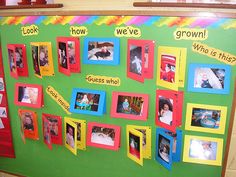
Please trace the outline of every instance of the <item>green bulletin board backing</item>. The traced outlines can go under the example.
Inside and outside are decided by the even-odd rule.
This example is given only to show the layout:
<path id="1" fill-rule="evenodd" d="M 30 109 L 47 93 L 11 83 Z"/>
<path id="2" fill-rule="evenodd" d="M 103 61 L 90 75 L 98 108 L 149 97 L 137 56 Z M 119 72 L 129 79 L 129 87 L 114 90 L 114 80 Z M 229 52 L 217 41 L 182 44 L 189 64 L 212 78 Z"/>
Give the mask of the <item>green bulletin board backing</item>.
<path id="1" fill-rule="evenodd" d="M 98 176 L 127 177 L 131 176 L 138 177 L 148 176 L 149 177 L 184 177 L 188 176 L 195 177 L 203 176 L 212 177 L 220 177 L 222 168 L 223 167 L 181 162 L 173 163 L 172 171 L 168 171 L 155 160 L 155 133 L 156 129 L 155 120 L 155 95 L 156 89 L 166 89 L 156 85 L 157 61 L 157 50 L 158 46 L 166 46 L 187 48 L 187 67 L 185 77 L 185 87 L 179 89 L 184 91 L 183 121 L 182 125 L 179 129 L 183 129 L 183 135 L 192 135 L 222 138 L 225 146 L 233 96 L 233 79 L 236 74 L 235 66 L 231 67 L 231 77 L 230 94 L 225 95 L 191 92 L 187 92 L 188 74 L 188 64 L 193 63 L 224 64 L 220 61 L 202 54 L 197 53 L 192 51 L 193 40 L 175 40 L 174 35 L 174 31 L 178 28 L 206 29 L 208 32 L 208 37 L 200 42 L 217 49 L 236 55 L 235 47 L 236 45 L 236 29 L 232 24 L 236 22 L 235 19 L 201 18 L 192 17 L 180 18 L 176 17 L 140 16 L 135 17 L 129 16 L 115 17 L 117 16 L 107 16 L 65 17 L 55 17 L 39 16 L 37 17 L 4 17 L 0 18 L 0 30 L 2 50 L 4 63 L 6 84 L 8 96 L 8 101 L 12 128 L 16 159 L 11 159 L 0 157 L 0 169 L 15 173 L 33 177 L 54 176 L 58 177 L 63 176 L 77 177 L 80 176 L 93 177 Z M 127 45 L 127 39 L 136 37 L 120 37 L 120 64 L 116 66 L 95 65 L 83 64 L 81 60 L 81 73 L 68 76 L 58 72 L 58 68 L 56 42 L 56 37 L 63 36 L 70 36 L 70 26 L 82 26 L 88 28 L 88 35 L 80 37 L 80 55 L 82 60 L 83 55 L 84 37 L 114 37 L 115 27 L 132 26 L 141 30 L 141 36 L 137 39 L 155 40 L 154 73 L 154 78 L 141 83 L 126 77 Z M 63 146 L 53 145 L 53 149 L 49 150 L 43 142 L 42 129 L 42 123 L 41 114 L 46 113 L 86 120 L 88 122 L 98 122 L 108 124 L 112 124 L 121 126 L 121 146 L 118 151 L 106 150 L 88 146 L 86 151 L 79 150 L 77 156 L 75 156 Z M 85 88 L 106 91 L 106 106 L 107 112 L 101 117 L 97 116 L 78 114 L 67 115 L 57 103 L 46 93 L 45 88 L 50 85 L 56 89 L 64 98 L 69 103 L 73 88 Z M 227 106 L 228 110 L 225 130 L 225 134 L 221 135 L 190 131 L 185 130 L 186 103 L 207 104 L 212 105 Z M 149 109 L 147 121 L 130 120 L 119 118 L 111 118 L 110 114 L 111 104 L 111 96 L 113 91 L 140 93 L 150 94 Z M 144 167 L 140 166 L 128 158 L 126 154 L 126 135 L 125 128 L 127 124 L 136 125 L 147 125 L 152 127 L 152 159 L 144 159 Z M 51 42 L 54 64 L 55 76 L 39 78 L 35 77 L 33 73 L 33 64 L 31 56 L 30 42 Z M 42 84 L 44 91 L 44 102 L 45 106 L 41 109 L 37 109 L 15 106 L 14 103 L 14 84 L 17 82 L 35 84 Z M 17 80 L 11 77 L 10 78 L 7 50 L 7 44 L 15 44 L 19 43 L 26 44 L 29 73 L 29 77 L 25 78 L 21 77 Z M 39 133 L 40 137 L 39 141 L 27 139 L 25 145 L 22 141 L 20 135 L 20 122 L 17 113 L 19 108 L 27 109 L 36 111 L 38 115 Z M 85 78 L 89 74 L 105 76 L 120 77 L 121 83 L 119 87 L 93 84 L 88 83 Z M 39 35 L 22 36 L 21 26 L 30 26 L 32 24 L 38 25 L 39 31 Z"/>

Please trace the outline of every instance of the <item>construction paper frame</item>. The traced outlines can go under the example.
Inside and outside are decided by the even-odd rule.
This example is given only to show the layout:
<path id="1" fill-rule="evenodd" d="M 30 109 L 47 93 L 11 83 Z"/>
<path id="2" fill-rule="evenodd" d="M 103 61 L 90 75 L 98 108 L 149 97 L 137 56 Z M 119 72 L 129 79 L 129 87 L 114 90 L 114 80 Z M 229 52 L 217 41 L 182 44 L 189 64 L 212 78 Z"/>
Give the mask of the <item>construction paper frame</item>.
<path id="1" fill-rule="evenodd" d="M 178 87 L 184 87 L 185 78 L 186 60 L 187 51 L 186 48 L 180 48 L 163 46 L 159 46 L 158 49 L 158 53 L 157 72 L 157 78 L 156 82 L 157 86 L 160 86 L 171 89 L 172 90 L 178 90 Z M 170 71 L 174 70 L 174 77 L 173 79 L 173 74 L 169 74 L 165 76 L 162 76 L 166 73 L 161 74 L 161 72 L 165 70 L 161 68 L 167 67 L 168 64 Z M 170 80 L 168 81 L 167 81 L 161 78 L 162 77 L 168 77 L 166 78 Z M 173 60 L 175 60 L 174 64 L 173 61 Z M 174 68 L 174 69 L 172 68 L 173 66 Z M 175 79 L 174 80 L 174 81 L 171 80 Z"/>
<path id="2" fill-rule="evenodd" d="M 70 105 L 70 112 L 75 113 L 82 114 L 86 114 L 99 116 L 103 115 L 106 111 L 106 102 L 105 104 L 106 98 L 106 93 L 105 91 L 95 90 L 86 89 L 78 88 L 74 88 L 72 91 L 72 95 Z M 92 106 L 93 105 L 89 104 L 87 102 L 85 106 L 79 106 L 83 103 L 78 103 L 76 104 L 77 96 L 78 93 L 83 93 L 84 95 L 89 94 L 94 94 L 99 95 L 99 98 L 98 105 L 95 105 L 97 110 L 98 111 L 88 110 L 82 110 L 82 107 Z M 77 107 L 80 107 L 80 109 L 75 108 Z M 93 103 L 94 105 L 94 102 Z"/>
<path id="3" fill-rule="evenodd" d="M 176 130 L 176 127 L 180 126 L 182 122 L 182 115 L 183 97 L 183 92 L 179 91 L 165 90 L 156 90 L 156 115 L 155 117 L 156 121 L 155 121 L 157 126 L 160 126 L 169 130 L 173 132 L 177 131 Z M 161 110 L 160 109 L 160 97 L 162 97 L 163 98 L 162 105 L 164 107 L 164 105 L 168 105 L 170 113 L 171 111 L 172 113 L 172 120 L 169 124 L 164 122 L 164 119 L 162 122 L 161 119 L 162 117 L 160 115 Z M 162 109 L 164 112 L 164 108 Z M 170 115 L 168 114 L 167 114 L 168 116 Z M 172 104 L 171 102 L 172 99 Z"/>
<path id="4" fill-rule="evenodd" d="M 85 120 L 81 120 L 67 117 L 65 117 L 64 120 L 68 120 L 74 122 L 77 126 L 77 134 L 76 132 L 77 137 L 76 135 L 77 139 L 76 141 L 77 143 L 77 148 L 81 150 L 86 150 L 86 122 Z M 81 139 L 79 140 L 78 141 L 78 136 Z M 80 124 L 80 126 L 77 125 Z"/>
<path id="5" fill-rule="evenodd" d="M 35 108 L 40 108 L 44 106 L 43 97 L 43 90 L 41 85 L 35 84 L 17 83 L 15 83 L 15 90 L 14 103 L 19 106 L 25 106 Z M 26 88 L 30 88 L 34 90 L 31 90 L 33 98 L 33 101 L 30 100 L 29 95 L 23 95 L 26 94 L 22 92 L 24 92 Z M 20 98 L 21 100 L 21 101 L 19 100 Z M 25 101 L 22 101 L 23 100 Z"/>
<path id="6" fill-rule="evenodd" d="M 15 64 L 16 68 L 16 71 L 18 76 L 27 77 L 28 77 L 28 68 L 26 52 L 26 46 L 23 44 L 9 44 L 7 45 L 8 51 L 9 49 L 14 51 L 14 59 L 16 66 Z M 16 57 L 16 54 L 18 54 L 18 57 Z M 16 60 L 18 59 L 19 61 Z M 11 71 L 10 73 L 12 73 Z M 9 55 L 9 52 L 8 53 Z M 9 59 L 9 56 L 8 57 Z"/>
<path id="7" fill-rule="evenodd" d="M 172 152 L 174 139 L 173 137 L 163 131 L 162 129 L 158 128 L 156 130 L 156 152 L 155 159 L 162 165 L 169 170 L 171 170 L 172 164 L 173 159 L 172 161 L 173 156 Z M 163 156 L 165 155 L 162 155 L 162 158 L 159 154 L 163 152 L 160 152 L 164 150 L 164 146 L 163 149 L 160 149 L 159 144 L 160 146 L 160 136 L 162 136 L 165 140 L 169 141 L 169 151 L 168 148 L 165 148 L 169 153 L 168 154 L 168 159 L 165 160 L 166 157 Z M 166 152 L 163 153 L 166 153 L 167 154 Z"/>
<path id="8" fill-rule="evenodd" d="M 25 138 L 33 139 L 34 140 L 38 140 L 39 138 L 38 130 L 37 113 L 33 111 L 29 110 L 18 109 L 18 114 L 21 120 L 21 123 L 23 123 L 24 135 Z"/>
<path id="9" fill-rule="evenodd" d="M 52 144 L 56 144 L 61 145 L 63 144 L 62 131 L 62 120 L 61 116 L 58 116 L 50 114 L 42 113 L 42 117 L 43 121 L 46 120 L 50 121 L 49 122 L 50 128 L 50 132 L 51 140 Z"/>
<path id="10" fill-rule="evenodd" d="M 54 67 L 53 62 L 52 51 L 51 42 L 31 42 L 30 45 L 31 45 L 33 61 L 35 66 L 35 62 L 39 63 L 38 64 L 39 70 L 40 70 L 40 74 L 35 73 L 37 77 L 38 75 L 39 77 L 44 76 L 53 76 L 54 74 Z M 35 51 L 33 52 L 32 46 L 38 47 L 37 51 L 38 53 L 37 58 L 35 60 L 34 56 Z M 41 57 L 44 60 L 40 60 Z"/>
<path id="11" fill-rule="evenodd" d="M 230 82 L 231 72 L 231 68 L 229 65 L 217 64 L 201 64 L 191 63 L 193 64 L 189 64 L 188 83 L 188 91 L 193 92 L 200 92 L 216 94 L 229 94 L 230 90 Z M 217 83 L 222 87 L 221 79 L 219 75 L 223 74 L 222 73 L 222 70 L 225 70 L 224 71 L 223 88 L 209 88 L 209 87 L 214 87 L 214 84 L 213 86 L 210 84 L 213 83 Z M 200 83 L 198 82 L 199 78 L 200 76 L 202 80 L 201 81 L 205 83 Z M 218 76 L 217 75 L 217 71 L 212 71 L 212 69 L 219 70 L 218 72 Z M 196 72 L 197 69 L 200 70 L 198 74 Z M 212 81 L 210 80 L 211 78 L 213 79 L 214 80 Z M 203 87 L 202 89 L 202 84 L 204 84 Z M 214 76 L 215 79 L 212 78 L 213 76 Z M 212 82 L 210 83 L 209 81 L 211 81 Z M 220 72 L 221 70 L 221 73 L 219 73 Z M 204 82 L 203 80 L 204 78 Z"/>
<path id="12" fill-rule="evenodd" d="M 159 128 L 160 130 L 161 131 L 162 131 L 167 134 L 173 137 L 174 141 L 173 142 L 172 157 L 172 161 L 175 162 L 179 162 L 181 157 L 182 143 L 182 130 L 178 130 L 177 128 L 176 133 L 174 133 L 163 128 Z M 173 150 L 175 147 L 175 153 Z"/>
<path id="13" fill-rule="evenodd" d="M 142 143 L 143 137 L 143 133 L 139 131 L 129 127 L 126 128 L 127 145 L 127 155 L 130 159 L 134 161 L 140 165 L 143 166 L 143 148 Z M 136 143 L 140 148 L 136 147 L 139 149 L 139 157 L 131 152 L 130 153 L 131 146 L 135 146 Z M 139 139 L 139 143 L 134 142 L 136 141 L 135 140 L 131 141 L 131 139 L 130 135 L 132 135 Z M 136 150 L 136 148 L 134 147 L 132 148 Z"/>
<path id="14" fill-rule="evenodd" d="M 77 144 L 75 139 L 77 131 L 77 125 L 73 122 L 67 119 L 68 120 L 64 120 L 64 134 L 65 138 L 64 141 L 65 147 L 71 151 L 74 155 L 77 155 Z M 74 132 L 70 132 L 71 129 Z M 72 139 L 72 143 L 71 141 Z"/>
<path id="15" fill-rule="evenodd" d="M 187 105 L 186 118 L 185 129 L 188 130 L 194 131 L 211 133 L 218 134 L 224 134 L 227 115 L 227 107 L 223 106 L 208 105 L 202 104 L 198 104 L 188 103 Z M 197 124 L 196 126 L 192 125 L 193 114 L 193 110 L 194 108 L 199 109 L 216 111 L 220 111 L 220 115 L 220 117 L 215 118 L 215 119 L 211 117 L 209 118 L 207 117 L 207 119 L 213 123 L 214 123 L 215 127 L 211 127 L 214 125 L 208 125 L 204 122 L 202 122 L 203 118 L 200 118 L 199 125 L 200 123 L 199 127 Z M 209 115 L 204 115 L 207 116 L 208 116 Z M 219 115 L 215 115 L 218 116 L 219 116 Z M 213 115 L 213 112 L 212 113 Z"/>
<path id="16" fill-rule="evenodd" d="M 91 64 L 110 65 L 119 65 L 120 61 L 119 53 L 120 47 L 120 43 L 119 38 L 99 38 L 85 37 L 84 40 L 84 50 L 83 63 L 86 64 Z M 107 54 L 104 55 L 106 56 L 100 56 L 104 46 L 100 47 L 94 47 L 96 46 L 92 43 L 99 43 L 98 42 L 102 43 L 103 42 L 110 45 L 113 49 L 112 59 L 110 60 L 99 60 L 99 58 L 102 58 L 107 57 L 106 55 L 110 55 L 112 53 L 109 51 L 109 49 Z M 90 60 L 89 58 L 92 58 L 94 56 L 98 59 L 94 60 Z M 98 51 L 95 49 L 100 49 L 98 48 L 103 48 Z M 92 44 L 90 45 L 91 42 Z M 110 43 L 112 44 L 109 44 Z"/>
<path id="17" fill-rule="evenodd" d="M 80 73 L 80 68 L 81 70 L 80 63 L 80 45 L 79 38 L 71 37 L 57 37 L 57 42 L 58 60 L 58 71 L 62 73 L 69 76 L 72 73 Z M 60 59 L 62 58 L 63 52 L 61 48 L 63 48 L 65 55 L 66 65 L 61 64 L 62 62 Z M 72 43 L 74 43 L 73 50 L 70 46 L 69 48 L 70 43 L 72 45 Z M 62 43 L 66 44 L 64 45 L 60 44 Z"/>
<path id="18" fill-rule="evenodd" d="M 18 79 L 18 74 L 16 65 L 15 52 L 15 47 L 13 46 L 7 46 L 8 54 L 8 60 L 10 72 L 10 76 L 16 79 Z"/>
<path id="19" fill-rule="evenodd" d="M 201 164 L 210 165 L 221 166 L 222 164 L 223 146 L 223 139 L 219 138 L 216 138 L 199 136 L 185 135 L 184 144 L 183 160 L 184 162 L 197 163 Z M 215 145 L 216 147 L 217 148 L 213 147 L 215 151 L 216 149 L 215 156 L 213 159 L 213 160 L 197 158 L 193 157 L 190 157 L 191 151 L 191 140 L 192 141 L 194 140 L 196 141 L 194 145 L 192 145 L 193 146 L 195 151 L 197 147 L 202 148 L 198 151 L 202 150 L 203 151 L 203 145 L 208 143 L 208 145 L 212 148 L 213 144 L 212 146 L 212 141 Z M 200 145 L 199 141 L 202 142 L 200 147 L 199 143 Z M 211 143 L 211 144 L 209 144 L 210 141 Z M 197 152 L 195 152 L 195 153 L 199 153 Z M 214 159 L 215 158 L 215 161 Z"/>
<path id="20" fill-rule="evenodd" d="M 115 118 L 122 118 L 135 120 L 139 120 L 146 121 L 148 116 L 149 97 L 149 95 L 145 94 L 134 93 L 124 92 L 112 92 L 112 105 L 114 106 L 111 106 L 111 116 Z M 144 103 L 140 106 L 140 115 L 134 115 L 130 114 L 122 113 L 117 112 L 117 109 L 119 105 L 118 100 L 119 102 L 119 96 L 135 97 L 142 98 L 142 100 L 140 100 Z M 133 105 L 134 107 L 134 104 L 129 104 L 129 106 Z"/>
<path id="21" fill-rule="evenodd" d="M 142 40 L 128 39 L 127 56 L 127 77 L 131 78 L 140 82 L 144 82 L 144 78 L 152 79 L 153 78 L 153 74 L 154 56 L 154 44 L 155 42 L 151 40 Z M 137 54 L 135 56 L 131 55 L 131 46 L 136 46 L 141 48 L 141 55 L 139 56 L 137 57 Z M 132 72 L 131 69 L 131 64 L 133 64 L 133 61 L 139 60 L 141 62 L 135 62 L 136 68 L 137 71 Z M 132 58 L 138 57 L 135 59 Z M 131 59 L 133 59 L 132 62 Z"/>
<path id="22" fill-rule="evenodd" d="M 143 140 L 145 143 L 145 145 L 143 145 L 143 158 L 150 159 L 151 159 L 151 138 L 152 140 L 151 135 L 152 135 L 151 132 L 151 127 L 149 126 L 143 126 L 131 125 L 127 125 L 126 128 L 130 130 L 130 129 L 134 129 L 142 133 L 143 135 Z M 141 131 L 145 131 L 145 133 L 143 132 Z"/>
<path id="23" fill-rule="evenodd" d="M 44 142 L 51 151 L 52 149 L 52 143 L 50 131 L 50 127 L 49 123 L 50 124 L 49 120 L 45 118 L 45 120 L 44 118 L 42 123 L 43 133 L 43 138 Z"/>
<path id="24" fill-rule="evenodd" d="M 121 127 L 116 125 L 105 124 L 93 122 L 89 122 L 88 125 L 87 141 L 87 145 L 90 146 L 101 148 L 117 151 L 119 149 L 120 145 L 120 139 Z M 93 128 L 96 127 L 103 129 L 105 128 L 108 129 L 112 129 L 113 132 L 111 132 L 115 134 L 113 140 L 112 140 L 114 145 L 111 145 L 103 143 L 97 143 L 92 140 L 93 137 L 91 136 L 95 136 L 93 134 Z"/>

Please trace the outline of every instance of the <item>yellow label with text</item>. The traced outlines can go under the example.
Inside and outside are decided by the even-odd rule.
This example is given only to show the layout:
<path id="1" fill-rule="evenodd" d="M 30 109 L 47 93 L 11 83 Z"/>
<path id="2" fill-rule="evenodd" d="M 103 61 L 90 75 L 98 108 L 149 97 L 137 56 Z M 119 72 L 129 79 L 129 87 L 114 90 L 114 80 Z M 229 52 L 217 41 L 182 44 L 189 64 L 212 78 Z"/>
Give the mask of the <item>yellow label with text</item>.
<path id="1" fill-rule="evenodd" d="M 70 107 L 69 103 L 66 101 L 64 99 L 52 86 L 48 86 L 46 89 L 46 93 L 50 96 L 51 96 L 52 99 L 55 100 L 58 105 L 62 107 L 62 108 L 67 114 L 71 114 L 69 111 Z"/>
<path id="2" fill-rule="evenodd" d="M 138 28 L 136 28 L 131 26 L 127 26 L 125 27 L 116 27 L 114 33 L 115 36 L 118 37 L 140 37 L 141 35 L 141 30 Z"/>
<path id="3" fill-rule="evenodd" d="M 70 35 L 74 37 L 85 36 L 88 34 L 88 29 L 84 26 L 71 26 L 70 29 Z"/>
<path id="4" fill-rule="evenodd" d="M 39 33 L 39 27 L 35 25 L 31 25 L 29 26 L 25 26 L 21 27 L 22 36 L 27 36 L 38 35 Z"/>
<path id="5" fill-rule="evenodd" d="M 204 29 L 200 29 L 184 28 L 177 28 L 174 32 L 174 36 L 175 40 L 206 40 L 208 37 L 208 30 Z"/>
<path id="6" fill-rule="evenodd" d="M 100 76 L 96 75 L 98 76 L 94 75 L 87 75 L 86 77 L 86 81 L 91 84 L 98 84 L 107 85 L 116 86 L 120 86 L 121 83 L 120 78 L 116 77 Z"/>
<path id="7" fill-rule="evenodd" d="M 215 48 L 211 47 L 208 46 L 199 42 L 194 42 L 192 45 L 192 50 L 195 52 L 208 56 L 212 58 L 214 58 L 220 61 L 230 65 L 235 65 L 236 63 L 236 56 L 231 54 Z"/>

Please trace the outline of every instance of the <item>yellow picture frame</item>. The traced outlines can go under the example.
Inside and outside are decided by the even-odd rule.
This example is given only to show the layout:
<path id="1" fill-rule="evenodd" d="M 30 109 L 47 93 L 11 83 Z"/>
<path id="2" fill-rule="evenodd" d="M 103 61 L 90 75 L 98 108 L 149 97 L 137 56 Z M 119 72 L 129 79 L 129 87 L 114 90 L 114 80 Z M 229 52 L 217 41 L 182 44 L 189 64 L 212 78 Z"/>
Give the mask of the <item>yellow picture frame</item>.
<path id="1" fill-rule="evenodd" d="M 159 46 L 158 49 L 158 53 L 157 72 L 157 76 L 156 85 L 171 89 L 177 91 L 178 91 L 178 87 L 184 87 L 185 79 L 186 61 L 187 49 L 185 48 L 180 48 L 164 46 Z M 171 56 L 175 57 L 175 71 L 174 78 L 175 82 L 171 82 L 161 79 L 161 76 L 162 56 Z"/>
<path id="2" fill-rule="evenodd" d="M 38 63 L 40 71 L 40 73 L 41 77 L 44 76 L 53 76 L 55 75 L 54 70 L 53 58 L 52 53 L 52 49 L 51 42 L 31 42 L 30 45 L 38 47 Z M 41 62 L 40 60 L 41 54 L 43 58 L 43 54 L 46 59 L 47 57 L 47 61 Z M 35 75 L 39 77 L 40 77 L 39 75 Z"/>
<path id="3" fill-rule="evenodd" d="M 64 143 L 65 147 L 71 151 L 74 155 L 77 155 L 77 144 L 75 139 L 77 130 L 77 125 L 75 123 L 70 120 L 66 119 L 65 121 L 64 119 Z M 69 131 L 69 126 L 73 131 L 74 132 L 70 134 Z"/>
<path id="4" fill-rule="evenodd" d="M 223 145 L 223 139 L 217 138 L 208 137 L 198 136 L 185 135 L 184 144 L 183 161 L 186 162 L 202 164 L 211 165 L 220 166 L 222 165 Z M 209 147 L 211 147 L 212 150 L 205 149 Z M 211 157 L 212 155 L 213 153 L 213 157 Z M 213 152 L 216 151 L 215 153 Z"/>
<path id="5" fill-rule="evenodd" d="M 141 144 L 143 138 L 143 134 L 139 131 L 129 127 L 126 128 L 127 150 L 127 155 L 130 159 L 134 161 L 140 165 L 143 166 L 143 146 Z M 133 142 L 137 143 L 136 142 L 133 138 L 133 140 L 131 143 L 130 136 L 131 134 L 133 137 L 134 138 L 138 138 L 139 140 L 139 159 L 133 151 L 131 153 L 131 149 Z"/>
<path id="6" fill-rule="evenodd" d="M 202 104 L 198 104 L 188 103 L 187 106 L 186 116 L 185 129 L 188 130 L 194 131 L 211 133 L 220 134 L 224 134 L 225 130 L 226 119 L 227 115 L 227 107 L 223 106 L 208 105 Z M 200 114 L 196 113 L 195 114 L 194 118 L 193 115 L 193 110 L 194 108 L 206 110 L 206 111 Z M 218 119 L 217 117 L 213 119 L 213 115 L 213 111 L 215 112 L 214 114 L 218 115 L 218 111 L 220 111 L 220 116 Z M 212 118 L 207 118 L 211 115 L 209 114 L 212 109 L 212 117 Z M 194 122 L 198 122 L 199 123 L 194 123 Z M 209 122 L 207 125 L 207 121 Z"/>
<path id="7" fill-rule="evenodd" d="M 64 120 L 68 120 L 74 122 L 77 126 L 77 133 L 79 132 L 78 129 L 78 125 L 77 123 L 81 124 L 80 125 L 80 141 L 78 141 L 78 137 L 77 139 L 76 141 L 77 143 L 77 149 L 84 150 L 86 150 L 86 122 L 87 121 L 78 119 L 67 117 L 65 117 Z M 79 136 L 77 134 L 76 138 L 77 137 Z"/>
<path id="8" fill-rule="evenodd" d="M 146 142 L 145 147 L 143 144 L 143 158 L 147 159 L 151 159 L 151 139 L 152 141 L 151 134 L 151 127 L 149 126 L 144 126 L 130 125 L 125 126 L 129 129 L 133 129 L 137 130 L 141 132 L 140 130 L 145 130 L 146 136 L 145 138 L 143 133 L 143 140 L 145 139 Z"/>

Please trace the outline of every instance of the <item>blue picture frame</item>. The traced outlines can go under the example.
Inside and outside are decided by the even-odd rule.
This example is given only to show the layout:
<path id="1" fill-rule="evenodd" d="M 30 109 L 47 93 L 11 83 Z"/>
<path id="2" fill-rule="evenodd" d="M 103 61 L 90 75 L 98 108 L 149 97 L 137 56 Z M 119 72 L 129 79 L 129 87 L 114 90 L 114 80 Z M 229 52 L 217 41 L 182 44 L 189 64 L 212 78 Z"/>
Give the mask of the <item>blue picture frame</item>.
<path id="1" fill-rule="evenodd" d="M 171 135 L 176 134 L 176 150 L 175 154 L 172 150 L 172 161 L 175 162 L 180 162 L 181 158 L 182 143 L 182 139 L 183 135 L 182 130 L 178 130 L 177 128 L 176 133 L 174 133 L 170 131 L 163 128 L 160 128 L 160 131 L 163 131 L 165 133 L 169 133 Z M 174 139 L 173 140 L 173 147 L 174 145 Z M 171 137 L 175 138 L 173 136 Z"/>
<path id="2" fill-rule="evenodd" d="M 105 112 L 106 114 L 106 92 L 104 91 L 98 90 L 94 90 L 78 88 L 74 88 L 72 91 L 72 94 L 70 104 L 70 112 L 80 114 L 86 114 L 91 115 L 102 116 Z M 86 100 L 87 97 L 87 102 Z"/>
<path id="3" fill-rule="evenodd" d="M 156 147 L 155 160 L 159 162 L 160 164 L 166 168 L 166 169 L 171 170 L 172 164 L 172 151 L 174 138 L 166 133 L 164 132 L 162 128 L 157 128 L 156 131 Z M 165 141 L 169 142 L 169 148 L 168 146 L 169 152 L 168 150 L 169 154 L 168 157 L 165 156 L 160 153 L 164 152 L 161 150 L 165 149 L 161 147 L 158 146 L 162 146 L 160 141 L 162 141 L 162 139 L 159 139 L 161 138 L 165 139 Z"/>
<path id="4" fill-rule="evenodd" d="M 119 53 L 120 51 L 120 42 L 119 38 L 98 38 L 86 37 L 85 39 L 84 37 L 83 59 L 83 63 L 85 64 L 112 65 L 119 65 L 120 61 Z"/>
<path id="5" fill-rule="evenodd" d="M 193 64 L 189 64 L 188 81 L 188 91 L 193 92 L 199 92 L 217 94 L 229 94 L 230 90 L 230 86 L 231 68 L 229 65 L 217 64 L 201 64 L 191 63 Z"/>

